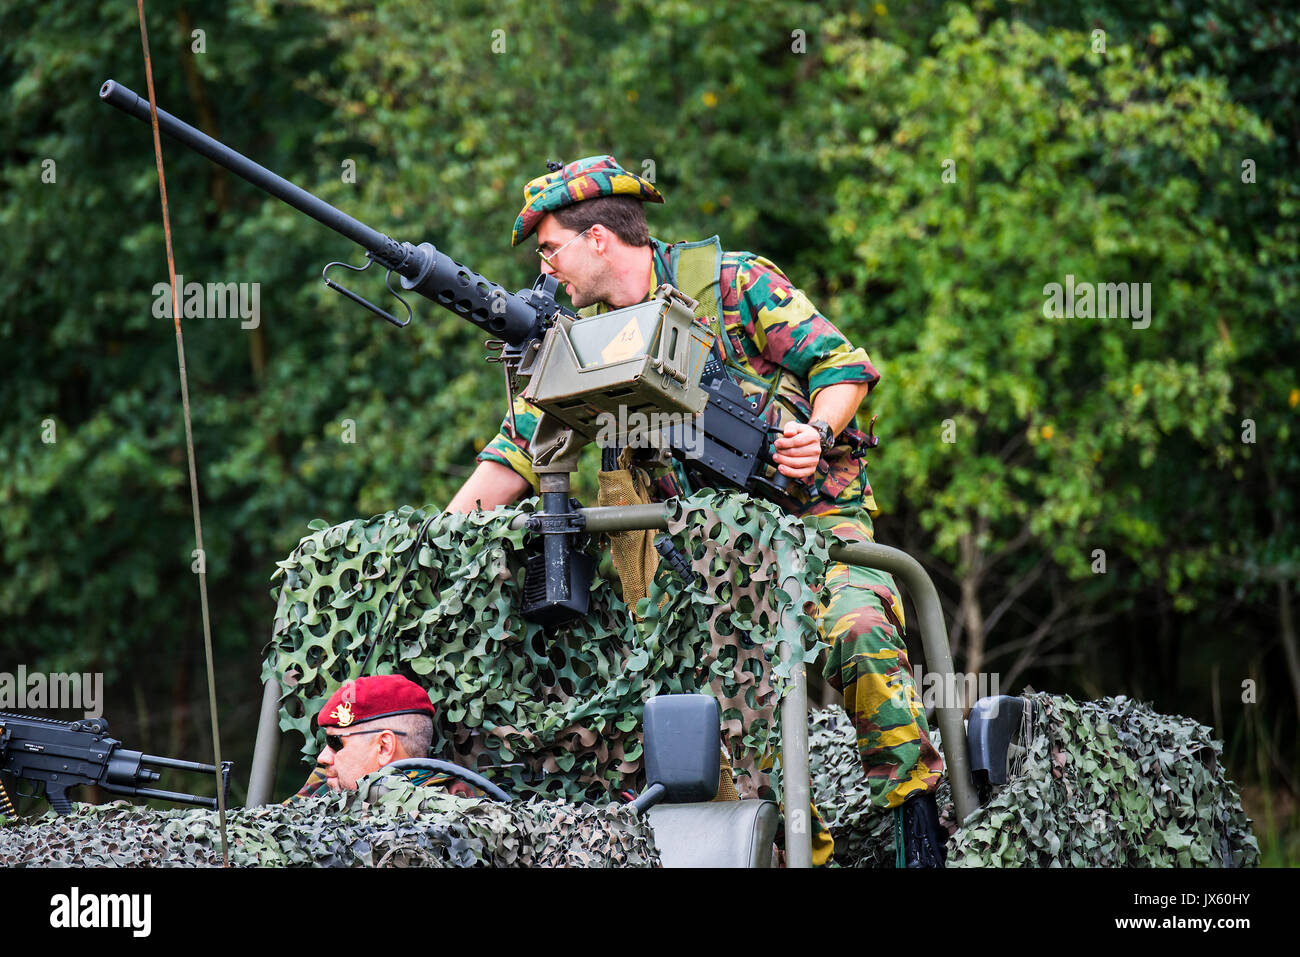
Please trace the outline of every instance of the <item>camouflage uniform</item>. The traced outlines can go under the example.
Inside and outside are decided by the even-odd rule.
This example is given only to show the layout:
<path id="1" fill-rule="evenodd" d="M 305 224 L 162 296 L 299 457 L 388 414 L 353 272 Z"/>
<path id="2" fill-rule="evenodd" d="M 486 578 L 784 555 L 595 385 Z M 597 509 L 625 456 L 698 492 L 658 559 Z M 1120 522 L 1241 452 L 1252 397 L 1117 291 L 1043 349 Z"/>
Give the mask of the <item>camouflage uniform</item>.
<path id="1" fill-rule="evenodd" d="M 918 702 L 903 637 L 903 611 L 892 578 L 883 572 L 835 563 L 829 566 L 819 623 L 830 649 L 824 672 L 827 681 L 841 693 L 857 728 L 858 744 L 875 804 L 895 808 L 911 793 L 936 788 L 943 763 L 930 741 L 925 715 Z M 854 348 L 772 262 L 748 252 L 723 252 L 720 260 L 719 305 L 728 341 L 721 343 L 731 375 L 761 404 L 768 422 L 778 426 L 793 418 L 808 422 L 813 400 L 820 389 L 840 383 L 876 383 L 880 377 L 864 350 Z M 797 513 L 844 541 L 873 541 L 870 513 L 877 510 L 862 461 L 852 456 L 850 442 L 862 435 L 851 422 L 834 449 L 819 462 L 815 474 L 801 482 L 794 495 Z M 508 421 L 477 458 L 508 466 L 538 488 L 529 450 L 539 411 L 522 399 L 515 400 L 515 435 L 508 432 Z M 671 247 L 653 238 L 651 291 L 662 282 L 672 282 Z M 682 468 L 677 466 L 657 478 L 657 499 L 692 491 Z M 601 305 L 583 313 L 605 311 Z"/>

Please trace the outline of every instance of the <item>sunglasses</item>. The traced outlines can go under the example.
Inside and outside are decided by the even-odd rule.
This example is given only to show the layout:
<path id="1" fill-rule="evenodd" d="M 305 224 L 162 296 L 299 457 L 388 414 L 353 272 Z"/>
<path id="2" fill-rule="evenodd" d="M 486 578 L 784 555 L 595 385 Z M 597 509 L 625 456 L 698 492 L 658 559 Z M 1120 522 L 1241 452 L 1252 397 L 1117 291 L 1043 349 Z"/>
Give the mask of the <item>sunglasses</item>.
<path id="1" fill-rule="evenodd" d="M 325 733 L 326 746 L 336 752 L 341 751 L 345 745 L 346 741 L 345 739 L 352 736 L 382 733 L 385 731 L 401 736 L 406 736 L 406 732 L 397 731 L 392 729 L 381 728 L 376 729 L 356 731 L 343 735 Z"/>

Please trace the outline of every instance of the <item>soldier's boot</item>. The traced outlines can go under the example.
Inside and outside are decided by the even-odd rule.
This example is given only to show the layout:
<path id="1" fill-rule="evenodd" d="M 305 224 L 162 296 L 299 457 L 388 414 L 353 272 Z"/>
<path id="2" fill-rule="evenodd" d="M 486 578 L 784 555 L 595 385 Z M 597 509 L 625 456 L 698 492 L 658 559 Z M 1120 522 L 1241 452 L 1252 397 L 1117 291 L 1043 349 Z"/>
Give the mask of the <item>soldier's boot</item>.
<path id="1" fill-rule="evenodd" d="M 943 868 L 946 855 L 946 831 L 940 826 L 937 805 L 933 792 L 927 791 L 908 797 L 896 811 L 896 842 L 901 849 L 896 858 L 896 865 L 908 868 Z"/>

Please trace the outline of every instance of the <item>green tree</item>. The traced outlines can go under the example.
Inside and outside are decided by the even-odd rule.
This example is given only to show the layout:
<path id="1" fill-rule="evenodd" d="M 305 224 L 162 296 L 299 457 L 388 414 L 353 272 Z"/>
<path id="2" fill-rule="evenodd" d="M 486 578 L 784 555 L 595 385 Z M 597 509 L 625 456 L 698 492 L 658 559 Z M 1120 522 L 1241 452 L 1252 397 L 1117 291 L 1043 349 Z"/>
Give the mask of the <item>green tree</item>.
<path id="1" fill-rule="evenodd" d="M 835 178 L 834 246 L 821 258 L 831 314 L 882 355 L 886 380 L 874 403 L 887 435 L 875 472 L 884 505 L 908 519 L 903 542 L 952 576 L 956 593 L 951 635 L 971 671 L 996 662 L 1009 683 L 1050 652 L 1080 657 L 1075 647 L 1120 612 L 1134 613 L 1148 584 L 1169 595 L 1176 611 L 1189 613 L 1220 579 L 1225 543 L 1217 510 L 1250 450 L 1239 441 L 1238 409 L 1254 383 L 1242 361 L 1240 336 L 1295 336 L 1257 274 L 1258 243 L 1236 243 L 1250 223 L 1220 219 L 1252 189 L 1241 180 L 1240 159 L 1271 140 L 1266 126 L 1227 97 L 1221 80 L 1190 78 L 1176 70 L 1182 57 L 1112 44 L 1104 55 L 1093 51 L 1088 35 L 997 21 L 982 30 L 974 14 L 960 8 L 933 40 L 934 54 L 917 60 L 895 45 L 861 36 L 861 20 L 849 14 L 827 28 L 825 86 L 810 94 L 835 108 L 817 116 L 821 163 Z M 1069 276 L 1083 283 L 1151 283 L 1150 328 L 1125 319 L 1045 316 L 1045 287 Z M 1106 552 L 1106 575 L 1096 575 L 1097 548 Z M 989 634 L 1008 639 L 988 649 Z"/>

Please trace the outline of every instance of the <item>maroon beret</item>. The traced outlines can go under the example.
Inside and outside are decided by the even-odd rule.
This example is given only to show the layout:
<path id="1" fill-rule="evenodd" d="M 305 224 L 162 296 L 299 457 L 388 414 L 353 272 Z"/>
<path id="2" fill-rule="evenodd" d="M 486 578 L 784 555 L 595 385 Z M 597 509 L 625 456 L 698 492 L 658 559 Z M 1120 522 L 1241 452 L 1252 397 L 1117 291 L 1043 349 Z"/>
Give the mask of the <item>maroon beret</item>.
<path id="1" fill-rule="evenodd" d="M 433 716 L 435 709 L 424 689 L 400 674 L 364 677 L 347 681 L 331 695 L 317 716 L 317 726 L 324 728 L 345 728 L 353 724 L 394 715 L 418 713 Z"/>

